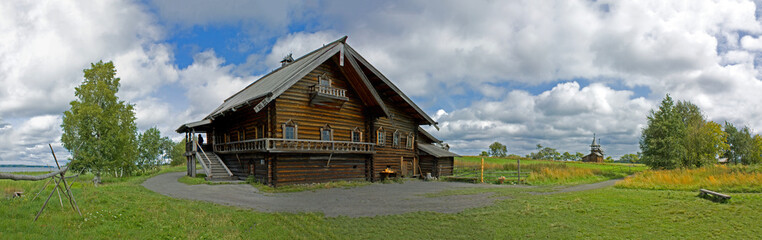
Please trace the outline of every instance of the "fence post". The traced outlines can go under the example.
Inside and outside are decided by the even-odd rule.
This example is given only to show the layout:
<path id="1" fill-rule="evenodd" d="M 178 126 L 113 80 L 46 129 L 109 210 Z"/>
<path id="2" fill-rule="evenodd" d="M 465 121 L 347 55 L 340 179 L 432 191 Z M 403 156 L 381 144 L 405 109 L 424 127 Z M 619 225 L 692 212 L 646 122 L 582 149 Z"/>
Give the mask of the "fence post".
<path id="1" fill-rule="evenodd" d="M 481 179 L 481 183 L 484 183 L 484 158 L 481 158 L 481 173 L 480 177 Z"/>
<path id="2" fill-rule="evenodd" d="M 521 175 L 520 168 L 520 159 L 517 159 L 517 175 L 518 179 L 517 183 L 520 184 L 521 177 L 520 173 Z"/>

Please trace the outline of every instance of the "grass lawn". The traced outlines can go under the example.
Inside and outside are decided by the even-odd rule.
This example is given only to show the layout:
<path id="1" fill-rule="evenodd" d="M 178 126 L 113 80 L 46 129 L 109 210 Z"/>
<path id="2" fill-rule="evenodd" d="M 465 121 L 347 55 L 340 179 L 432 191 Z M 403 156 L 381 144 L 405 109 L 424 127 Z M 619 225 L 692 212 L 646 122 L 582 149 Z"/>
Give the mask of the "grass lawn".
<path id="1" fill-rule="evenodd" d="M 762 195 L 751 193 L 735 194 L 728 204 L 719 204 L 696 197 L 695 191 L 649 190 L 610 188 L 587 191 L 547 195 L 534 195 L 529 192 L 549 191 L 553 186 L 542 186 L 534 188 L 485 188 L 448 191 L 440 195 L 465 194 L 488 192 L 511 197 L 490 206 L 471 209 L 455 214 L 446 214 L 423 212 L 398 215 L 357 218 L 340 217 L 326 218 L 320 213 L 262 213 L 249 210 L 203 202 L 175 199 L 155 193 L 139 185 L 150 176 L 139 176 L 113 180 L 96 188 L 85 177 L 76 183 L 73 191 L 84 217 L 80 217 L 68 207 L 61 208 L 55 195 L 48 207 L 36 223 L 31 222 L 45 198 L 31 201 L 31 197 L 15 198 L 0 197 L 0 239 L 165 239 L 169 238 L 190 239 L 365 239 L 472 239 L 551 238 L 555 239 L 682 238 L 725 238 L 752 239 L 762 235 L 762 229 L 757 227 L 762 215 Z M 0 188 L 21 188 L 28 194 L 37 192 L 44 182 L 18 182 L 0 179 Z M 183 171 L 184 167 L 164 171 Z"/>

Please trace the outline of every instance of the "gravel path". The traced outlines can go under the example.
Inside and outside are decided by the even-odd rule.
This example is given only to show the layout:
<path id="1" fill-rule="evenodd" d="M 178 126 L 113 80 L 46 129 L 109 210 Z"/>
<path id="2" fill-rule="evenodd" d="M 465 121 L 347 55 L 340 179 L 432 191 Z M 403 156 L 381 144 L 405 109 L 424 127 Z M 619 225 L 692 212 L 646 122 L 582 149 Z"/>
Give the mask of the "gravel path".
<path id="1" fill-rule="evenodd" d="M 445 213 L 453 213 L 460 212 L 466 209 L 490 205 L 497 201 L 505 198 L 491 197 L 493 193 L 487 193 L 471 195 L 459 195 L 436 197 L 425 197 L 424 194 L 440 192 L 446 190 L 470 188 L 511 187 L 526 187 L 528 186 L 499 185 L 486 185 L 451 182 L 434 182 L 410 181 L 400 184 L 374 184 L 346 189 L 341 188 L 327 189 L 289 193 L 261 193 L 255 188 L 247 184 L 206 185 L 208 184 L 190 185 L 178 182 L 177 179 L 183 176 L 185 172 L 178 172 L 158 175 L 145 181 L 142 186 L 161 194 L 176 198 L 205 201 L 234 206 L 243 207 L 265 212 L 322 212 L 328 217 L 343 216 L 358 217 L 399 214 L 411 212 L 425 211 Z M 610 186 L 607 182 L 598 183 L 594 188 Z M 582 187 L 573 191 L 587 190 L 591 188 L 578 186 L 568 188 Z"/>

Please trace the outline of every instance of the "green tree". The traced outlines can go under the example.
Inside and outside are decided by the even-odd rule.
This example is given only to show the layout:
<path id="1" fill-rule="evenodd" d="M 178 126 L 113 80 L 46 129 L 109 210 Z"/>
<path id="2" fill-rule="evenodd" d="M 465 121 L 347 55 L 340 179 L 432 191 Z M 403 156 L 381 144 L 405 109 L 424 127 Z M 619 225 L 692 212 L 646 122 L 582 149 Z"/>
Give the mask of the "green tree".
<path id="1" fill-rule="evenodd" d="M 753 141 L 751 155 L 749 159 L 749 164 L 757 164 L 762 163 L 762 136 L 758 135 L 753 136 L 752 143 Z"/>
<path id="2" fill-rule="evenodd" d="M 64 112 L 62 126 L 62 141 L 65 148 L 71 152 L 72 156 L 70 166 L 71 170 L 86 170 L 95 173 L 97 183 L 103 173 L 113 173 L 117 176 L 130 175 L 135 169 L 135 161 L 137 157 L 135 116 L 132 105 L 119 100 L 116 94 L 120 86 L 120 78 L 115 77 L 116 70 L 112 62 L 105 63 L 101 61 L 84 70 L 84 81 L 75 90 L 76 100 L 70 102 L 70 109 Z"/>
<path id="3" fill-rule="evenodd" d="M 139 157 L 136 163 L 137 167 L 144 172 L 148 170 L 157 168 L 161 164 L 161 160 L 166 156 L 169 156 L 173 146 L 172 142 L 169 138 L 165 137 L 162 138 L 160 132 L 155 126 L 138 135 L 138 141 Z"/>
<path id="4" fill-rule="evenodd" d="M 491 155 L 486 151 L 482 151 L 479 155 L 480 156 L 482 156 L 487 157 Z"/>
<path id="5" fill-rule="evenodd" d="M 641 161 L 652 168 L 661 169 L 673 169 L 679 166 L 682 159 L 686 151 L 685 147 L 681 144 L 687 133 L 680 114 L 675 108 L 674 102 L 670 96 L 666 95 L 657 111 L 652 110 L 647 118 L 647 125 L 642 131 L 640 142 L 640 148 L 642 152 Z"/>
<path id="6" fill-rule="evenodd" d="M 497 157 L 505 157 L 507 154 L 507 147 L 504 145 L 498 142 L 493 142 L 489 147 L 489 152 L 490 156 Z"/>
<path id="7" fill-rule="evenodd" d="M 574 161 L 582 161 L 582 158 L 586 155 L 580 152 L 576 152 L 574 157 Z"/>
<path id="8" fill-rule="evenodd" d="M 638 154 L 625 154 L 620 158 L 620 162 L 633 163 L 638 163 L 640 160 L 640 156 L 639 158 Z"/>
<path id="9" fill-rule="evenodd" d="M 732 123 L 726 122 L 724 131 L 727 135 L 727 143 L 729 146 L 725 152 L 724 156 L 728 158 L 728 161 L 736 164 L 740 163 L 745 164 L 752 164 L 760 162 L 760 156 L 755 156 L 755 141 L 751 134 L 751 132 L 749 128 L 745 126 L 740 129 L 736 128 Z"/>
<path id="10" fill-rule="evenodd" d="M 726 138 L 727 134 L 723 131 L 720 124 L 706 120 L 697 106 L 687 101 L 679 101 L 675 109 L 681 117 L 685 130 L 685 135 L 681 143 L 685 149 L 685 153 L 682 157 L 679 165 L 685 167 L 699 167 L 714 164 L 717 157 L 728 149 L 726 142 Z"/>
<path id="11" fill-rule="evenodd" d="M 184 164 L 186 162 L 186 158 L 184 154 L 186 150 L 186 146 L 185 139 L 182 140 L 176 143 L 174 143 L 171 152 L 171 165 L 175 165 L 175 166 Z"/>
<path id="12" fill-rule="evenodd" d="M 531 153 L 529 154 L 529 158 L 533 159 L 546 160 L 561 160 L 563 155 L 559 153 L 556 149 L 548 147 L 544 147 L 540 144 L 537 144 L 537 148 L 538 152 L 536 153 Z"/>

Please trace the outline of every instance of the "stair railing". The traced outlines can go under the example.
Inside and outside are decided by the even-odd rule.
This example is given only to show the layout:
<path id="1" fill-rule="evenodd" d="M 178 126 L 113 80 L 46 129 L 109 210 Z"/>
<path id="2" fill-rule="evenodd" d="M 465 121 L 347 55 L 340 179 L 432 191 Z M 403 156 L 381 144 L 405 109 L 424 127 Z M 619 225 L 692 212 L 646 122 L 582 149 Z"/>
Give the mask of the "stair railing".
<path id="1" fill-rule="evenodd" d="M 211 169 L 208 167 L 201 156 L 198 151 L 195 151 L 196 157 L 198 159 L 202 166 L 204 170 L 207 175 L 207 177 L 211 177 L 212 175 Z M 205 153 L 204 156 L 205 157 L 206 157 Z"/>
<path id="2" fill-rule="evenodd" d="M 226 165 L 222 162 L 221 158 L 218 157 L 216 158 L 220 164 L 226 171 L 231 178 L 233 175 L 232 173 Z M 207 159 L 207 162 L 208 160 L 210 165 L 211 165 L 211 161 L 208 157 L 206 153 L 204 151 L 202 147 L 196 143 L 198 147 L 198 149 L 200 149 L 202 153 Z M 210 174 L 209 176 L 211 176 Z"/>

